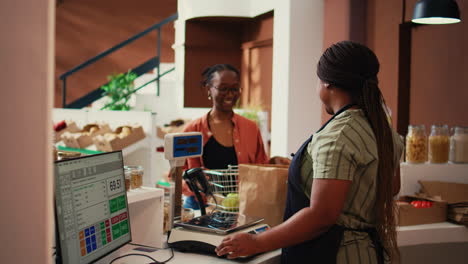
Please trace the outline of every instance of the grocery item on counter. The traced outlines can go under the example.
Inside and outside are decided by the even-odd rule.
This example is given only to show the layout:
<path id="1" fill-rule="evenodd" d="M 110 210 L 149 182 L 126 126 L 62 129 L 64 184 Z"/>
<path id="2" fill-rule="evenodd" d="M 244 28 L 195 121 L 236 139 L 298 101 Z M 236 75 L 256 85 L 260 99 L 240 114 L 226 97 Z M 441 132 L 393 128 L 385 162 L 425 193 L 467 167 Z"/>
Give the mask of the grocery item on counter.
<path id="1" fill-rule="evenodd" d="M 124 169 L 126 173 L 130 174 L 130 189 L 135 189 L 140 188 L 143 184 L 143 177 L 144 171 L 142 166 L 124 166 Z"/>
<path id="2" fill-rule="evenodd" d="M 406 162 L 411 163 L 423 163 L 427 161 L 427 156 L 428 152 L 427 149 L 427 138 L 424 125 L 408 125 L 408 133 L 406 137 Z"/>
<path id="3" fill-rule="evenodd" d="M 125 187 L 126 191 L 129 191 L 131 188 L 131 170 L 124 169 L 125 181 Z"/>
<path id="4" fill-rule="evenodd" d="M 190 208 L 182 208 L 182 212 L 181 219 L 182 222 L 187 222 L 194 218 L 194 210 Z"/>
<path id="5" fill-rule="evenodd" d="M 225 207 L 225 210 L 230 211 L 238 211 L 239 205 L 239 198 L 238 193 L 230 193 L 226 196 L 227 197 L 223 199 L 221 204 Z"/>
<path id="6" fill-rule="evenodd" d="M 164 213 L 163 226 L 163 230 L 165 234 L 171 230 L 169 220 L 170 222 L 170 216 L 171 204 L 169 200 L 164 200 Z"/>
<path id="7" fill-rule="evenodd" d="M 174 182 L 170 183 L 164 180 L 159 180 L 156 185 L 157 188 L 160 188 L 164 190 L 164 218 L 163 227 L 164 233 L 166 233 L 170 231 L 172 227 L 172 225 L 171 221 L 173 221 L 173 211 L 172 213 L 173 207 L 172 207 L 174 196 L 175 187 Z"/>
<path id="8" fill-rule="evenodd" d="M 450 161 L 454 163 L 468 163 L 468 127 L 464 127 L 456 126 L 453 130 L 454 132 L 450 139 Z"/>
<path id="9" fill-rule="evenodd" d="M 434 163 L 447 163 L 449 159 L 449 131 L 447 125 L 432 125 L 431 132 L 429 139 L 429 153 L 428 151 L 429 162 Z"/>

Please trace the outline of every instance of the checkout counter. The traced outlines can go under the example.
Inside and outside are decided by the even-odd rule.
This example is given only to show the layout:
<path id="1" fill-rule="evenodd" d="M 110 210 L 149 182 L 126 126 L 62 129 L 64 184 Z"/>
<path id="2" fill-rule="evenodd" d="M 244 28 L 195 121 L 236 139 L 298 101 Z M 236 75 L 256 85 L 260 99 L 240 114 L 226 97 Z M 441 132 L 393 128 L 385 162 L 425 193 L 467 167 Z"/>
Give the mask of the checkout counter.
<path id="1" fill-rule="evenodd" d="M 189 253 L 185 253 L 174 251 L 174 257 L 167 263 L 176 264 L 225 264 L 229 263 L 232 264 L 236 263 L 253 264 L 280 264 L 281 250 L 279 249 L 274 251 L 261 254 L 247 261 L 231 260 L 214 256 L 201 254 Z M 159 261 L 165 261 L 171 257 L 171 249 L 158 249 L 157 251 L 150 253 L 132 250 L 138 246 L 127 245 L 119 250 L 95 263 L 98 264 L 108 264 L 113 259 L 121 255 L 133 253 L 142 254 L 142 253 L 150 256 Z M 129 264 L 148 263 L 149 259 L 138 256 L 130 256 L 115 261 L 113 264 Z"/>
<path id="2" fill-rule="evenodd" d="M 107 264 L 117 257 L 128 254 L 143 254 L 148 255 L 159 261 L 164 261 L 170 258 L 172 253 L 170 248 L 163 249 L 164 245 L 164 235 L 162 234 L 163 208 L 163 192 L 161 189 L 146 187 L 139 188 L 141 189 L 132 190 L 127 193 L 129 207 L 132 236 L 132 244 L 148 245 L 159 249 L 153 252 L 145 252 L 133 249 L 140 247 L 139 246 L 128 244 L 97 262 L 97 264 Z M 174 250 L 174 256 L 169 263 L 178 264 L 184 264 L 229 263 L 266 264 L 280 264 L 281 250 L 278 250 L 267 252 L 245 260 L 230 260 L 212 255 L 205 254 L 185 253 Z M 149 259 L 139 256 L 129 256 L 115 261 L 114 264 L 127 264 L 148 263 Z"/>

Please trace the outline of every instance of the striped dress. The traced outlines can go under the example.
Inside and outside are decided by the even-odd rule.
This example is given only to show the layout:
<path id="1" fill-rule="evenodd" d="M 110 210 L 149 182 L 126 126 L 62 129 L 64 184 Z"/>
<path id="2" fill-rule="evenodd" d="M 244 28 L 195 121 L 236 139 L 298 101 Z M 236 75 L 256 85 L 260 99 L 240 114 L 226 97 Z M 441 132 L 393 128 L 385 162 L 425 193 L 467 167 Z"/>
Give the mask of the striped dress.
<path id="1" fill-rule="evenodd" d="M 311 189 L 314 179 L 333 179 L 348 180 L 352 182 L 343 210 L 339 216 L 337 224 L 350 228 L 359 229 L 374 227 L 375 217 L 373 209 L 376 197 L 376 183 L 378 167 L 378 155 L 376 142 L 374 134 L 362 110 L 348 110 L 335 117 L 322 131 L 315 134 L 308 146 L 301 161 L 301 171 L 302 185 L 305 194 L 310 198 Z M 337 263 L 377 263 L 376 251 L 367 233 L 350 231 L 345 231 L 337 257 Z M 395 162 L 398 162 L 403 150 L 403 140 L 393 131 L 394 137 Z"/>

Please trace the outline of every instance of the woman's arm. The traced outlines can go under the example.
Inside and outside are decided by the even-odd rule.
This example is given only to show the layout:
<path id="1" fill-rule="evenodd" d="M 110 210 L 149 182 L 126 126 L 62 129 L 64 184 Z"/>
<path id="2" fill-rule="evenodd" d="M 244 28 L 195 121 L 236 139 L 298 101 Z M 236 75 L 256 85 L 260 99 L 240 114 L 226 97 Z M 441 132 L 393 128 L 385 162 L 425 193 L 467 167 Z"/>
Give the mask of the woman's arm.
<path id="1" fill-rule="evenodd" d="M 217 247 L 216 251 L 219 256 L 229 254 L 228 258 L 235 258 L 241 256 L 246 256 L 289 246 L 313 239 L 335 224 L 341 212 L 351 185 L 351 181 L 330 179 L 314 179 L 312 187 L 310 206 L 299 211 L 285 222 L 267 231 L 257 235 L 253 235 L 245 233 L 238 234 L 225 238 L 221 244 Z"/>

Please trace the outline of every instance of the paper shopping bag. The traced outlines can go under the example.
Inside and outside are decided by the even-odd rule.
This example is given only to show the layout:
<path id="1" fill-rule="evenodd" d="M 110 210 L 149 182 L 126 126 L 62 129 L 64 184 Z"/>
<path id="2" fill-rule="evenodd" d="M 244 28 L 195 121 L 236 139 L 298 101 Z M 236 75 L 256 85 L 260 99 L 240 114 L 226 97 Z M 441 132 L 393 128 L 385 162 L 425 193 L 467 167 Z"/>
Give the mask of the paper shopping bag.
<path id="1" fill-rule="evenodd" d="M 286 200 L 287 189 L 288 165 L 247 164 L 239 164 L 239 213 L 249 216 L 255 217 L 264 218 L 264 222 L 272 227 L 278 225 L 283 222 L 283 217 Z"/>

